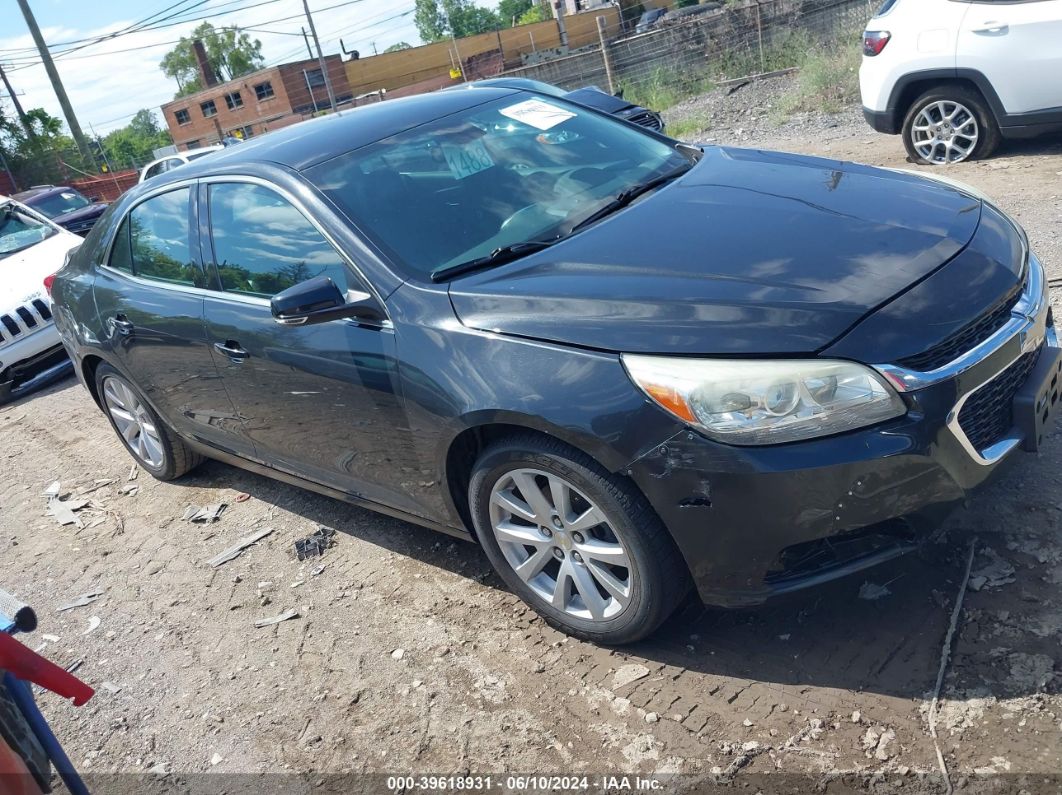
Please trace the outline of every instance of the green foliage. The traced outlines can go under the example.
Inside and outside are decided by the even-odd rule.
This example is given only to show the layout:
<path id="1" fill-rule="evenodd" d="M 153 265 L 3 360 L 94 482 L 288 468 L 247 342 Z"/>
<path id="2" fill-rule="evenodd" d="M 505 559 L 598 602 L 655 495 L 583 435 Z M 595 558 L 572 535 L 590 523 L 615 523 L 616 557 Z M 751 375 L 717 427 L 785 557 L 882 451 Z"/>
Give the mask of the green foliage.
<path id="1" fill-rule="evenodd" d="M 554 15 L 544 3 L 538 3 L 533 6 L 522 14 L 517 21 L 519 25 L 531 24 L 551 20 Z"/>
<path id="2" fill-rule="evenodd" d="M 684 118 L 668 122 L 666 131 L 668 135 L 679 140 L 690 140 L 709 131 L 711 127 L 711 122 L 707 114 L 701 113 Z"/>
<path id="3" fill-rule="evenodd" d="M 714 82 L 707 73 L 697 73 L 684 69 L 669 69 L 661 67 L 654 70 L 647 79 L 623 87 L 624 97 L 631 102 L 656 111 L 663 111 L 691 97 L 710 91 L 714 86 Z"/>
<path id="4" fill-rule="evenodd" d="M 796 79 L 796 88 L 786 96 L 780 108 L 781 120 L 796 112 L 815 112 L 836 113 L 859 100 L 858 72 L 862 56 L 859 41 L 850 36 L 842 36 L 825 46 L 820 45 L 800 53 L 799 63 L 800 69 Z"/>
<path id="5" fill-rule="evenodd" d="M 127 126 L 113 131 L 102 138 L 101 143 L 108 161 L 114 170 L 141 166 L 154 158 L 154 149 L 171 144 L 172 140 L 167 130 L 161 127 L 153 111 L 144 108 L 136 114 Z"/>
<path id="6" fill-rule="evenodd" d="M 412 45 L 408 43 L 403 41 L 404 42 L 399 42 L 388 47 L 382 52 L 387 53 L 400 51 L 408 49 L 412 49 Z"/>
<path id="7" fill-rule="evenodd" d="M 452 35 L 457 38 L 461 38 L 499 29 L 502 25 L 502 19 L 496 11 L 478 6 L 471 0 L 416 0 L 414 21 L 421 39 L 428 43 L 444 40 Z"/>
<path id="8" fill-rule="evenodd" d="M 499 0 L 497 11 L 503 26 L 507 25 L 520 24 L 519 20 L 526 14 L 531 11 L 539 4 L 532 0 Z"/>
<path id="9" fill-rule="evenodd" d="M 209 64 L 218 80 L 230 80 L 260 69 L 264 64 L 260 41 L 231 28 L 216 29 L 210 22 L 203 22 L 188 37 L 182 37 L 174 48 L 165 54 L 160 63 L 160 68 L 166 76 L 177 80 L 179 89 L 174 98 L 194 93 L 203 88 L 198 71 L 198 65 L 193 48 L 193 43 L 197 38 L 203 41 Z"/>
<path id="10" fill-rule="evenodd" d="M 72 138 L 64 133 L 62 121 L 40 108 L 32 108 L 25 113 L 31 132 L 27 132 L 17 118 L 0 115 L 0 149 L 19 185 L 24 188 L 36 184 L 58 184 L 80 176 L 76 170 L 91 171 L 90 165 L 84 162 Z"/>
<path id="11" fill-rule="evenodd" d="M 698 5 L 699 0 L 675 0 L 674 6 L 676 9 L 681 8 Z"/>

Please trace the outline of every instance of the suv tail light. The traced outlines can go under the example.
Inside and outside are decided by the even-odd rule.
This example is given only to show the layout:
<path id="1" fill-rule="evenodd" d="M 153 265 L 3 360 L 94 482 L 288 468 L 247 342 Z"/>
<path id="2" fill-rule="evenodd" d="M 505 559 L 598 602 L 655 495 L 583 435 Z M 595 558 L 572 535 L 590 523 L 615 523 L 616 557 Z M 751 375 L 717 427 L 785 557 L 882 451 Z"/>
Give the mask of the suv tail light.
<path id="1" fill-rule="evenodd" d="M 873 57 L 880 54 L 891 39 L 891 33 L 887 31 L 865 31 L 863 38 L 863 54 L 869 57 Z"/>
<path id="2" fill-rule="evenodd" d="M 52 289 L 54 281 L 56 277 L 56 274 L 52 274 L 44 278 L 43 284 L 50 298 Z"/>

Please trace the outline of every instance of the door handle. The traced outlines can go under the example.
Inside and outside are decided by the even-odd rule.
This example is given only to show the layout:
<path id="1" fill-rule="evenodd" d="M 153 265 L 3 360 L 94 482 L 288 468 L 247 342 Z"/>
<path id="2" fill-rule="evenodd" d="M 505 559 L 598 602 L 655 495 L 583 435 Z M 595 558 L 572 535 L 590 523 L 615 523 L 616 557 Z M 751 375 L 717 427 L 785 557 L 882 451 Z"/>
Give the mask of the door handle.
<path id="1" fill-rule="evenodd" d="M 215 349 L 226 356 L 234 363 L 242 363 L 250 354 L 240 346 L 238 342 L 231 340 L 227 340 L 224 342 L 218 342 L 214 344 Z"/>
<path id="2" fill-rule="evenodd" d="M 129 336 L 133 333 L 134 329 L 133 323 L 129 321 L 126 315 L 122 314 L 116 314 L 111 320 L 111 326 L 117 333 L 123 336 Z"/>
<path id="3" fill-rule="evenodd" d="M 973 29 L 973 33 L 1004 34 L 1008 32 L 1009 26 L 1005 23 L 997 21 L 986 21 L 979 27 Z"/>

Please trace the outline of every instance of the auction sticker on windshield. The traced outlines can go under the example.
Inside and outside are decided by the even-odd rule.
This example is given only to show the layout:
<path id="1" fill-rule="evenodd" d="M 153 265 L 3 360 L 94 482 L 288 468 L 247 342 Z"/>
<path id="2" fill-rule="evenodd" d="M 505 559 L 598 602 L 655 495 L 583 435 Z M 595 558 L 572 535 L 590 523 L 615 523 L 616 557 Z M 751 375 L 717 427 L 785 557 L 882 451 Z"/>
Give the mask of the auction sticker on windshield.
<path id="1" fill-rule="evenodd" d="M 461 145 L 443 144 L 441 148 L 446 161 L 451 172 L 455 178 L 460 180 L 490 168 L 494 166 L 494 162 L 482 141 L 478 140 L 470 143 Z"/>
<path id="2" fill-rule="evenodd" d="M 507 117 L 534 127 L 540 130 L 547 130 L 567 120 L 576 117 L 575 113 L 538 99 L 530 99 L 500 110 L 501 114 Z"/>

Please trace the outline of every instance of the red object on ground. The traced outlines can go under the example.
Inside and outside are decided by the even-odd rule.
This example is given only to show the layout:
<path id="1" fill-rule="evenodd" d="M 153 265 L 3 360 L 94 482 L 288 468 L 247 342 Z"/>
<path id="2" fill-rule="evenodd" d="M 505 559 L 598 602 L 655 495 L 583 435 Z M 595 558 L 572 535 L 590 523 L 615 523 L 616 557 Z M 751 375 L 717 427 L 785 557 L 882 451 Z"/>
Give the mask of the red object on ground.
<path id="1" fill-rule="evenodd" d="M 13 751 L 4 740 L 0 738 L 0 790 L 7 795 L 42 795 L 42 792 L 20 756 Z"/>
<path id="2" fill-rule="evenodd" d="M 8 671 L 18 679 L 36 684 L 65 698 L 72 699 L 75 706 L 81 706 L 91 698 L 94 692 L 92 688 L 68 672 L 33 651 L 6 633 L 0 633 L 0 669 Z"/>

